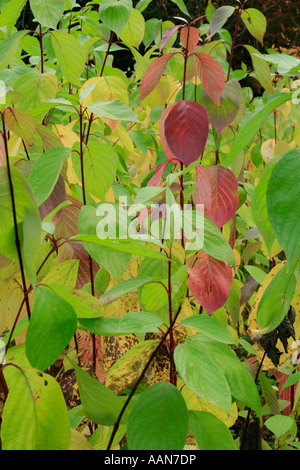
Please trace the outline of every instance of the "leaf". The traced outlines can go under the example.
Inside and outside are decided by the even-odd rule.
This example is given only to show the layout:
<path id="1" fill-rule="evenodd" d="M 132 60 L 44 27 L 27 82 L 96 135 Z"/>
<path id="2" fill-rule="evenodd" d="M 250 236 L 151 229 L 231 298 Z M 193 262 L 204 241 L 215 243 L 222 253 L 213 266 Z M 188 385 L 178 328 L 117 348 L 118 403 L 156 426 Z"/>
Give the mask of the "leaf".
<path id="1" fill-rule="evenodd" d="M 166 44 L 173 35 L 181 28 L 182 28 L 182 25 L 175 25 L 170 28 L 162 35 L 160 48 L 160 52 L 161 52 Z"/>
<path id="2" fill-rule="evenodd" d="M 199 450 L 237 450 L 236 446 L 230 431 L 228 428 L 218 417 L 211 413 L 204 411 L 189 411 L 189 420 L 192 432 L 196 440 Z"/>
<path id="3" fill-rule="evenodd" d="M 187 101 L 179 100 L 168 114 L 164 123 L 164 132 L 167 143 L 172 153 L 183 163 L 187 166 L 199 158 L 203 151 L 208 137 L 208 120 L 206 110 L 200 105 L 193 101 Z"/>
<path id="4" fill-rule="evenodd" d="M 229 244 L 222 233 L 213 222 L 209 218 L 204 215 L 204 241 L 202 249 L 209 255 L 212 257 L 230 264 L 234 268 L 235 266 L 235 261 L 233 252 Z"/>
<path id="5" fill-rule="evenodd" d="M 273 81 L 269 66 L 265 61 L 258 56 L 258 50 L 253 47 L 249 45 L 245 45 L 245 47 L 248 51 L 251 57 L 252 62 L 254 70 L 255 76 L 263 88 L 267 91 L 273 96 L 275 92 L 273 86 Z"/>
<path id="6" fill-rule="evenodd" d="M 84 319 L 94 319 L 99 317 L 103 312 L 101 305 L 98 300 L 88 292 L 81 290 L 72 288 L 65 285 L 50 284 L 49 281 L 46 283 L 47 279 L 44 279 L 43 281 L 47 288 L 56 294 L 61 298 L 65 300 L 75 310 L 76 316 L 84 321 Z"/>
<path id="7" fill-rule="evenodd" d="M 22 11 L 25 4 L 26 4 L 27 0 L 12 0 L 5 3 L 4 7 L 2 3 L 1 7 L 0 24 L 0 28 L 1 27 L 5 26 L 9 32 L 11 32 L 10 31 L 17 21 Z"/>
<path id="8" fill-rule="evenodd" d="M 104 306 L 105 305 L 114 301 L 121 297 L 123 295 L 139 287 L 152 280 L 152 277 L 148 276 L 136 276 L 138 277 L 128 279 L 124 281 L 120 282 L 120 283 L 113 287 L 100 297 L 99 300 L 100 304 Z"/>
<path id="9" fill-rule="evenodd" d="M 158 340 L 145 340 L 133 345 L 129 350 L 122 354 L 110 368 L 106 377 L 105 383 L 115 394 L 121 395 L 126 388 L 134 386 L 140 376 L 152 354 L 155 350 L 158 344 Z M 149 374 L 148 368 L 145 375 Z"/>
<path id="10" fill-rule="evenodd" d="M 270 97 L 266 104 L 262 104 L 252 111 L 241 127 L 232 147 L 229 155 L 222 164 L 226 167 L 228 167 L 241 151 L 245 150 L 259 130 L 265 120 L 272 111 L 285 102 L 291 99 L 293 93 L 281 93 Z"/>
<path id="11" fill-rule="evenodd" d="M 224 376 L 228 384 L 232 397 L 240 401 L 255 411 L 260 420 L 262 415 L 260 397 L 254 380 L 246 368 L 230 347 L 223 343 L 216 341 L 201 333 L 199 333 L 189 339 L 194 347 L 192 348 L 197 350 L 200 358 L 202 355 L 202 360 L 206 361 L 208 354 L 211 362 L 212 361 L 216 367 L 219 367 L 219 374 L 215 376 L 215 383 L 219 385 L 219 379 L 220 373 Z M 199 363 L 197 362 L 197 368 Z"/>
<path id="12" fill-rule="evenodd" d="M 80 397 L 85 414 L 92 422 L 106 426 L 110 426 L 115 423 L 121 410 L 123 405 L 122 402 L 111 390 L 96 379 L 91 376 L 84 370 L 72 362 L 72 366 L 74 367 L 79 390 Z"/>
<path id="13" fill-rule="evenodd" d="M 209 38 L 210 38 L 220 30 L 226 22 L 229 17 L 234 13 L 235 9 L 233 6 L 226 5 L 219 8 L 215 10 L 210 19 L 209 25 L 210 27 L 210 33 Z"/>
<path id="14" fill-rule="evenodd" d="M 179 161 L 176 157 L 171 151 L 166 139 L 165 134 L 165 121 L 168 116 L 170 112 L 176 105 L 176 103 L 173 103 L 165 108 L 161 115 L 161 117 L 159 123 L 159 127 L 160 137 L 162 148 L 168 160 L 175 164 L 179 163 Z"/>
<path id="15" fill-rule="evenodd" d="M 277 70 L 279 74 L 286 74 L 290 72 L 294 69 L 300 70 L 299 69 L 300 63 L 300 59 L 291 55 L 285 54 L 287 53 L 277 54 L 265 54 L 255 53 L 257 54 L 252 54 L 272 64 L 274 64 L 278 66 Z"/>
<path id="16" fill-rule="evenodd" d="M 49 150 L 36 160 L 30 172 L 28 180 L 33 189 L 38 207 L 51 195 L 57 181 L 64 162 L 70 155 L 70 149 L 63 147 L 62 147 Z"/>
<path id="17" fill-rule="evenodd" d="M 226 301 L 229 295 L 232 281 L 232 270 L 230 266 L 221 261 L 211 257 L 204 252 L 200 252 L 197 254 L 198 260 L 197 267 L 190 267 L 188 271 L 188 283 L 190 291 L 195 298 L 205 309 L 210 314 L 211 314 L 222 306 Z"/>
<path id="18" fill-rule="evenodd" d="M 97 237 L 99 236 L 85 235 L 80 235 L 72 237 L 71 241 L 79 241 L 98 244 L 98 245 L 107 247 L 119 251 L 138 255 L 139 256 L 145 256 L 153 258 L 162 259 L 166 259 L 165 255 L 157 251 L 153 250 L 142 242 L 132 239 L 108 239 L 110 238 L 102 239 Z"/>
<path id="19" fill-rule="evenodd" d="M 114 181 L 117 169 L 118 156 L 111 146 L 100 141 L 90 140 L 88 145 L 85 149 L 83 157 L 83 164 L 85 179 L 85 186 L 87 191 L 92 195 L 102 200 L 105 200 L 106 193 Z M 81 180 L 81 158 L 77 153 L 73 153 L 72 158 L 74 169 L 79 179 Z M 79 148 L 79 143 L 76 143 L 74 147 L 77 151 Z M 102 178 L 98 178 L 100 174 Z"/>
<path id="20" fill-rule="evenodd" d="M 119 100 L 116 99 L 111 101 L 100 101 L 89 105 L 88 108 L 92 113 L 100 117 L 104 117 L 105 118 L 115 120 L 126 121 L 139 122 L 134 112 L 127 106 Z"/>
<path id="21" fill-rule="evenodd" d="M 261 286 L 263 294 L 257 308 L 257 322 L 263 333 L 269 332 L 275 329 L 281 322 L 287 313 L 294 295 L 296 287 L 298 274 L 297 262 L 289 267 L 286 262 L 280 271 L 276 273 L 270 283 L 270 279 L 272 276 L 272 269 L 265 278 Z"/>
<path id="22" fill-rule="evenodd" d="M 270 161 L 265 167 L 262 173 L 259 181 L 257 185 L 254 190 L 251 203 L 252 215 L 257 227 L 259 231 L 262 235 L 266 245 L 269 255 L 271 255 L 272 246 L 275 240 L 275 235 L 269 219 L 267 208 L 267 198 L 266 200 L 268 184 L 274 167 L 282 156 L 279 155 L 270 160 Z"/>
<path id="23" fill-rule="evenodd" d="M 32 145 L 33 137 L 36 131 L 36 123 L 34 119 L 30 115 L 23 111 L 15 108 L 10 107 L 6 107 L 4 113 L 5 124 L 19 137 L 23 140 L 30 146 Z"/>
<path id="24" fill-rule="evenodd" d="M 263 44 L 263 38 L 266 31 L 267 23 L 266 18 L 262 12 L 254 8 L 249 8 L 242 11 L 241 18 L 249 32 L 254 37 Z"/>
<path id="25" fill-rule="evenodd" d="M 6 38 L 0 42 L 0 71 L 4 70 L 11 62 L 13 59 L 23 38 L 28 34 L 28 31 L 17 31 L 10 36 Z M 18 0 L 18 5 L 20 1 Z"/>
<path id="26" fill-rule="evenodd" d="M 153 60 L 148 67 L 142 80 L 140 87 L 140 99 L 139 104 L 155 89 L 164 73 L 165 68 L 167 63 L 170 59 L 176 52 L 168 53 L 161 56 Z"/>
<path id="27" fill-rule="evenodd" d="M 100 5 L 99 11 L 99 15 L 102 22 L 111 30 L 115 32 L 119 37 L 122 30 L 128 21 L 132 10 L 132 0 L 104 0 Z"/>
<path id="28" fill-rule="evenodd" d="M 110 274 L 120 281 L 129 262 L 132 255 L 130 252 L 122 252 L 113 248 L 113 246 L 101 245 L 94 243 L 84 243 L 82 245 L 89 255 Z M 78 224 L 78 231 L 87 235 L 96 236 L 97 225 L 101 218 L 98 214 L 97 207 L 87 205 L 82 207 L 80 212 Z M 115 212 L 116 215 L 112 222 L 118 224 L 116 220 L 117 216 L 117 212 Z"/>
<path id="29" fill-rule="evenodd" d="M 267 273 L 258 267 L 256 266 L 249 265 L 245 265 L 244 267 L 253 278 L 260 284 L 262 284 L 262 283 L 265 278 L 267 274 Z"/>
<path id="30" fill-rule="evenodd" d="M 145 31 L 145 21 L 143 16 L 139 10 L 132 8 L 129 19 L 125 25 L 122 29 L 120 33 L 120 38 L 123 42 L 131 45 L 138 48 L 144 37 Z"/>
<path id="31" fill-rule="evenodd" d="M 184 47 L 192 54 L 199 41 L 199 37 L 200 37 L 198 29 L 194 27 L 189 26 L 187 27 L 183 27 L 180 32 L 180 35 L 181 41 Z"/>
<path id="32" fill-rule="evenodd" d="M 237 115 L 242 101 L 242 90 L 240 84 L 235 80 L 231 80 L 226 82 L 223 89 L 220 100 L 220 106 L 218 107 L 212 100 L 208 95 L 204 88 L 201 90 L 200 101 L 202 105 L 207 111 L 209 121 L 217 131 L 219 136 L 223 129 L 230 125 Z"/>
<path id="33" fill-rule="evenodd" d="M 209 351 L 205 352 L 197 348 L 197 344 L 191 341 L 186 341 L 185 343 L 177 345 L 174 352 L 174 358 L 177 371 L 185 384 L 195 393 L 208 402 L 214 404 L 223 409 L 229 414 L 231 406 L 231 393 L 227 382 L 223 374 L 219 369 L 211 356 Z"/>
<path id="34" fill-rule="evenodd" d="M 183 0 L 171 0 L 185 15 L 190 16 L 190 15 L 185 4 Z"/>
<path id="35" fill-rule="evenodd" d="M 120 318 L 111 317 L 89 318 L 79 318 L 80 325 L 89 331 L 102 336 L 116 336 L 134 333 L 137 336 L 142 336 L 149 332 L 159 332 L 158 326 L 161 326 L 162 320 L 158 316 L 148 312 L 129 312 Z"/>
<path id="36" fill-rule="evenodd" d="M 77 38 L 73 35 L 69 34 L 65 31 L 60 30 L 58 31 L 51 31 L 52 46 L 63 75 L 67 81 L 75 85 L 80 86 L 80 77 L 85 67 L 85 63 L 81 48 L 81 45 Z"/>
<path id="37" fill-rule="evenodd" d="M 204 214 L 216 224 L 220 228 L 232 218 L 238 208 L 239 201 L 238 190 L 238 183 L 233 173 L 230 169 L 226 169 L 222 166 L 218 165 L 214 165 L 206 169 L 204 169 L 199 163 L 196 167 L 196 188 L 194 198 L 196 204 L 204 204 Z"/>
<path id="38" fill-rule="evenodd" d="M 293 418 L 290 416 L 286 416 L 279 414 L 266 419 L 265 423 L 266 427 L 276 436 L 279 437 L 283 435 L 288 431 L 289 431 L 292 426 L 294 422 Z"/>
<path id="39" fill-rule="evenodd" d="M 34 197 L 32 189 L 23 175 L 17 168 L 11 167 L 11 172 L 14 194 L 18 227 L 23 229 L 23 233 L 19 233 L 21 249 L 25 272 L 31 282 L 35 287 L 36 268 L 35 264 L 37 259 L 40 243 L 41 222 L 37 206 Z M 18 262 L 19 260 L 15 242 L 15 234 L 11 196 L 6 167 L 0 167 L 0 216 L 1 220 L 0 231 L 0 252 Z"/>
<path id="40" fill-rule="evenodd" d="M 213 317 L 204 315 L 194 315 L 187 318 L 179 324 L 185 327 L 192 328 L 200 332 L 217 341 L 223 342 L 227 344 L 235 344 L 233 339 L 227 330 L 218 320 Z"/>
<path id="41" fill-rule="evenodd" d="M 49 28 L 56 29 L 57 25 L 61 18 L 64 12 L 65 6 L 65 0 L 30 0 L 30 7 L 35 18 L 41 25 Z"/>
<path id="42" fill-rule="evenodd" d="M 58 84 L 56 75 L 52 73 L 41 73 L 37 70 L 31 70 L 22 75 L 11 84 L 15 91 L 21 93 L 21 97 L 17 104 L 17 108 L 26 111 L 33 109 L 49 99 L 55 99 Z"/>
<path id="43" fill-rule="evenodd" d="M 184 399 L 178 389 L 172 383 L 165 382 L 155 384 L 145 391 L 142 394 L 134 405 L 129 416 L 127 432 L 128 446 L 130 450 L 182 450 L 185 444 L 188 430 L 188 413 Z M 147 432 L 143 431 L 147 428 Z"/>
<path id="44" fill-rule="evenodd" d="M 300 229 L 299 212 L 300 214 L 300 194 L 298 181 L 300 176 L 300 166 L 299 162 L 300 154 L 300 149 L 292 149 L 284 154 L 278 162 L 273 168 L 269 181 L 266 194 L 267 210 L 270 222 L 276 236 L 286 255 L 289 265 L 300 256 L 300 242 L 297 234 Z"/>
<path id="45" fill-rule="evenodd" d="M 53 364 L 69 343 L 73 336 L 77 326 L 77 319 L 76 314 L 72 306 L 63 299 L 53 292 L 45 288 L 37 287 L 36 294 L 28 330 L 26 337 L 26 354 L 32 366 L 44 371 Z"/>
<path id="46" fill-rule="evenodd" d="M 195 68 L 198 75 L 205 90 L 208 95 L 217 106 L 220 106 L 220 101 L 221 97 L 225 84 L 225 78 L 223 70 L 220 64 L 217 60 L 213 59 L 211 55 L 203 52 L 194 52 L 193 55 Z"/>
<path id="47" fill-rule="evenodd" d="M 68 450 L 70 445 L 71 435 L 71 431 L 66 404 L 59 385 L 53 377 L 49 375 L 32 368 L 22 367 L 21 370 L 14 368 L 14 373 L 10 382 L 10 390 L 4 407 L 2 419 L 1 432 L 2 446 L 3 450 Z"/>

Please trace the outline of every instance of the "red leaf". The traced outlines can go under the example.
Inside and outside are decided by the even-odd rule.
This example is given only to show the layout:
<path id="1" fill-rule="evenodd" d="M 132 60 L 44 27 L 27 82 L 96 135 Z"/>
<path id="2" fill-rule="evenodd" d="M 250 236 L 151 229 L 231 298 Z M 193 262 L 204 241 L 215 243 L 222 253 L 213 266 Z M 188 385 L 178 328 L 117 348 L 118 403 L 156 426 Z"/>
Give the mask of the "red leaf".
<path id="1" fill-rule="evenodd" d="M 161 185 L 164 172 L 166 168 L 169 163 L 168 159 L 167 161 L 164 162 L 158 165 L 153 176 L 150 179 L 147 184 L 147 186 L 151 186 L 158 187 Z"/>
<path id="2" fill-rule="evenodd" d="M 213 59 L 211 55 L 206 53 L 196 52 L 198 53 L 193 53 L 194 61 L 197 73 L 202 83 L 204 88 L 208 95 L 217 106 L 220 106 L 220 101 L 222 92 L 224 88 L 225 82 L 225 78 L 223 70 L 221 66 L 218 61 Z"/>
<path id="3" fill-rule="evenodd" d="M 165 154 L 169 161 L 171 161 L 175 164 L 179 163 L 179 161 L 176 157 L 171 151 L 167 143 L 165 135 L 165 130 L 164 125 L 165 127 L 165 121 L 170 112 L 176 104 L 177 103 L 174 103 L 166 108 L 163 112 L 160 119 L 160 135 L 162 148 Z"/>
<path id="4" fill-rule="evenodd" d="M 236 211 L 239 203 L 238 190 L 238 183 L 236 177 L 230 169 L 217 165 L 205 169 L 199 164 L 196 168 L 196 177 L 195 204 L 204 204 L 204 214 L 220 228 L 232 218 Z"/>
<path id="5" fill-rule="evenodd" d="M 292 413 L 293 408 L 295 400 L 295 384 L 285 388 L 284 390 L 281 390 L 285 382 L 289 376 L 288 374 L 283 374 L 279 381 L 278 390 L 279 399 L 282 400 L 286 400 L 290 402 L 290 403 L 283 411 L 284 414 L 288 416 Z"/>
<path id="6" fill-rule="evenodd" d="M 173 55 L 178 52 L 174 52 L 172 53 L 167 53 L 160 57 L 153 60 L 150 64 L 146 71 L 141 83 L 140 90 L 140 102 L 153 91 L 158 84 L 164 72 L 166 65 L 168 61 Z"/>
<path id="7" fill-rule="evenodd" d="M 181 41 L 184 47 L 185 47 L 191 54 L 197 45 L 199 40 L 199 32 L 197 28 L 193 27 L 184 27 L 181 31 L 180 33 Z"/>
<path id="8" fill-rule="evenodd" d="M 200 157 L 204 150 L 208 135 L 209 130 L 207 113 L 205 109 L 199 104 L 193 101 L 185 101 L 181 100 L 174 104 L 165 119 L 164 126 L 164 135 L 168 146 L 175 157 L 187 166 Z"/>
<path id="9" fill-rule="evenodd" d="M 161 39 L 161 43 L 160 50 L 161 52 L 163 48 L 167 42 L 178 30 L 179 29 L 183 27 L 183 25 L 176 25 L 167 30 L 163 35 Z"/>
<path id="10" fill-rule="evenodd" d="M 197 267 L 190 267 L 188 271 L 188 285 L 191 292 L 194 297 L 204 308 L 208 314 L 211 314 L 220 308 L 225 303 L 228 298 L 232 282 L 233 273 L 230 265 L 226 265 L 223 261 L 218 260 L 201 251 L 197 254 L 199 262 Z"/>

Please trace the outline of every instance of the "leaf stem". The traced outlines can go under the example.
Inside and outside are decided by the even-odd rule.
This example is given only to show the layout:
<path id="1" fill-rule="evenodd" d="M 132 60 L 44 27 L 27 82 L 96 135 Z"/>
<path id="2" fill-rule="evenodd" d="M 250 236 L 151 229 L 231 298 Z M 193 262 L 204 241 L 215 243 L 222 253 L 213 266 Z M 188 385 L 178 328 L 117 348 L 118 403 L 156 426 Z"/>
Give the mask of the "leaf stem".
<path id="1" fill-rule="evenodd" d="M 24 269 L 23 261 L 22 257 L 20 240 L 18 230 L 17 216 L 15 198 L 11 172 L 10 167 L 8 147 L 4 115 L 5 109 L 4 112 L 1 112 L 1 116 L 3 129 L 3 136 L 5 151 L 6 162 L 8 177 L 10 193 L 12 205 L 13 220 L 14 224 L 15 241 L 18 257 L 21 275 L 24 295 L 27 291 Z M 28 298 L 26 296 L 26 305 L 28 317 L 30 320 L 31 312 Z"/>
<path id="2" fill-rule="evenodd" d="M 109 451 L 112 445 L 113 440 L 119 427 L 122 417 L 133 396 L 136 391 L 138 386 L 141 382 L 148 368 L 159 350 L 164 343 L 167 337 L 172 329 L 181 310 L 181 305 L 180 305 L 175 315 L 171 324 L 166 332 L 163 336 L 158 345 L 151 355 L 135 384 L 132 389 L 125 403 L 122 408 L 118 417 L 115 423 L 107 448 Z"/>

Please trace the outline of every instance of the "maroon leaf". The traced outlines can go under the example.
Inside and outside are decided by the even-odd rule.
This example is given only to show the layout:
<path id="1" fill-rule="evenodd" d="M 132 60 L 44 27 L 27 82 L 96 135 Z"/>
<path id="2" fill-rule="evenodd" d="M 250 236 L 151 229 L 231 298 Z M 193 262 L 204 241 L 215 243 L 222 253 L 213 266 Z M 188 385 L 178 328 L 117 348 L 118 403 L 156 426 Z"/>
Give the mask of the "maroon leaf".
<path id="1" fill-rule="evenodd" d="M 236 177 L 230 169 L 217 165 L 205 169 L 199 164 L 196 168 L 196 187 L 194 199 L 196 204 L 204 204 L 204 214 L 220 228 L 232 218 L 236 211 L 239 203 L 238 190 L 238 183 Z"/>
<path id="2" fill-rule="evenodd" d="M 208 95 L 204 88 L 201 90 L 200 101 L 202 105 L 206 110 L 208 115 L 209 121 L 217 131 L 218 135 L 220 134 L 222 130 L 230 124 L 235 118 L 239 110 L 242 98 L 242 91 L 239 82 L 235 80 L 231 80 L 225 84 L 222 94 L 221 93 L 220 105 L 219 107 L 214 103 Z"/>
<path id="3" fill-rule="evenodd" d="M 161 43 L 160 50 L 161 52 L 167 42 L 178 30 L 179 29 L 183 27 L 182 25 L 176 25 L 167 30 L 163 35 L 161 39 Z"/>
<path id="4" fill-rule="evenodd" d="M 167 107 L 163 112 L 160 119 L 160 135 L 162 148 L 168 160 L 173 162 L 175 164 L 179 163 L 179 161 L 170 149 L 166 140 L 165 133 L 165 121 L 170 112 L 176 104 L 177 103 L 173 103 L 173 104 Z"/>
<path id="5" fill-rule="evenodd" d="M 39 207 L 40 216 L 42 220 L 53 210 L 58 206 L 65 201 L 66 197 L 66 193 L 65 182 L 62 176 L 60 174 L 58 180 L 52 192 L 45 202 Z M 62 214 L 62 209 L 55 214 L 55 215 L 52 221 L 53 223 L 57 222 Z"/>
<path id="6" fill-rule="evenodd" d="M 75 242 L 65 243 L 59 250 L 58 262 L 62 262 L 71 259 L 79 259 L 79 264 L 78 275 L 75 288 L 79 289 L 84 285 L 90 281 L 90 270 L 89 255 L 83 247 L 81 243 Z M 57 238 L 67 239 L 78 234 L 78 223 L 80 211 L 82 207 L 82 203 L 69 195 L 67 199 L 71 201 L 72 205 L 63 208 L 62 214 L 56 225 L 55 234 Z M 95 275 L 99 268 L 98 264 L 93 259 L 93 271 Z"/>
<path id="7" fill-rule="evenodd" d="M 167 53 L 160 57 L 153 60 L 150 64 L 146 71 L 141 83 L 140 90 L 140 102 L 153 91 L 158 84 L 164 72 L 167 63 L 173 55 L 178 52 L 174 52 L 172 53 Z"/>
<path id="8" fill-rule="evenodd" d="M 204 150 L 208 135 L 209 130 L 208 123 L 208 119 L 206 111 L 201 105 L 193 101 L 185 101 L 181 100 L 174 104 L 165 119 L 163 127 L 165 131 L 161 133 L 161 139 L 163 134 L 164 134 L 167 144 L 175 157 L 187 166 L 200 157 Z"/>
<path id="9" fill-rule="evenodd" d="M 225 262 L 213 258 L 204 252 L 197 253 L 198 263 L 197 267 L 190 267 L 188 270 L 188 285 L 191 292 L 194 297 L 207 312 L 209 314 L 211 314 L 220 308 L 225 303 L 228 298 L 232 282 L 233 275 L 232 268 L 224 263 Z"/>
<path id="10" fill-rule="evenodd" d="M 210 54 L 198 52 L 193 53 L 194 61 L 197 73 L 202 83 L 204 88 L 208 95 L 217 106 L 220 106 L 220 101 L 222 92 L 224 88 L 225 82 L 225 78 L 223 70 L 221 66 L 217 60 L 214 60 Z"/>
<path id="11" fill-rule="evenodd" d="M 193 27 L 184 27 L 181 31 L 180 33 L 181 41 L 184 47 L 191 53 L 193 52 L 198 43 L 199 39 L 199 32 L 197 28 Z"/>

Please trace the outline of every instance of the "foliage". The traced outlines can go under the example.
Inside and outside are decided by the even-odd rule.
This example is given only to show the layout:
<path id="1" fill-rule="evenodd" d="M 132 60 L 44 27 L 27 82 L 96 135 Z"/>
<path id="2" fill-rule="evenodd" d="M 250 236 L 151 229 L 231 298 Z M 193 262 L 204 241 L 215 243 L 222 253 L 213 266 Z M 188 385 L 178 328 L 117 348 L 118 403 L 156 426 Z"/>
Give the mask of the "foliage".
<path id="1" fill-rule="evenodd" d="M 2 125 L 0 135 L 0 330 L 1 334 L 0 399 L 3 404 L 1 431 L 2 448 L 26 450 L 86 449 L 177 450 L 299 449 L 300 393 L 297 342 L 300 333 L 299 226 L 300 129 L 299 124 L 299 59 L 262 46 L 268 21 L 262 12 L 241 2 L 216 8 L 209 2 L 204 16 L 193 18 L 182 0 L 172 0 L 182 15 L 164 21 L 144 16 L 152 0 L 115 0 L 91 1 L 82 7 L 74 0 L 2 0 L 0 19 L 0 110 Z M 135 67 L 126 73 L 114 65 L 114 53 L 130 53 Z M 30 7 L 36 30 L 15 28 L 24 7 Z M 232 67 L 239 47 L 247 52 L 252 68 L 242 62 L 240 70 Z M 255 98 L 251 88 L 243 85 L 249 76 L 265 90 Z M 237 44 L 238 29 L 247 30 L 250 44 Z M 226 29 L 228 19 L 236 18 L 233 38 Z"/>

